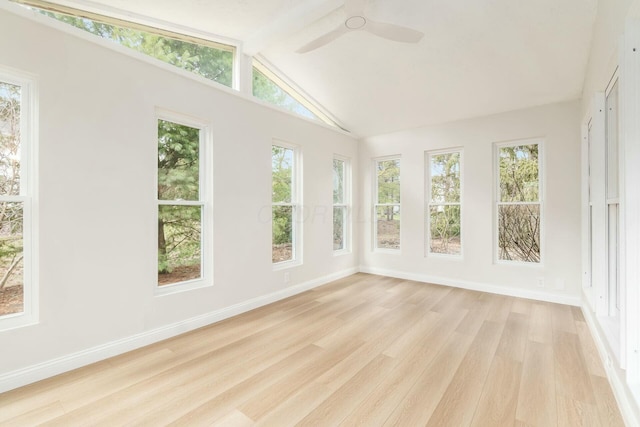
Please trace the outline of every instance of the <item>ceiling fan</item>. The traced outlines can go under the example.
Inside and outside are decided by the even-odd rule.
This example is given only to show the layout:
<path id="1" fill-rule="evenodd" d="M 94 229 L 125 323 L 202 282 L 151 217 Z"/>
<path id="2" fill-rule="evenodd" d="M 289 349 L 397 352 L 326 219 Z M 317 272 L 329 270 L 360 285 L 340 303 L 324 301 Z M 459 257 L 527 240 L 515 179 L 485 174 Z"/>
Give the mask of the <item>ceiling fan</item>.
<path id="1" fill-rule="evenodd" d="M 374 21 L 367 18 L 364 13 L 367 0 L 345 0 L 344 9 L 347 17 L 343 23 L 333 30 L 299 48 L 296 53 L 305 53 L 314 50 L 327 44 L 345 34 L 351 31 L 358 31 L 363 30 L 383 38 L 399 42 L 410 43 L 416 43 L 420 41 L 424 35 L 422 32 L 394 24 Z"/>

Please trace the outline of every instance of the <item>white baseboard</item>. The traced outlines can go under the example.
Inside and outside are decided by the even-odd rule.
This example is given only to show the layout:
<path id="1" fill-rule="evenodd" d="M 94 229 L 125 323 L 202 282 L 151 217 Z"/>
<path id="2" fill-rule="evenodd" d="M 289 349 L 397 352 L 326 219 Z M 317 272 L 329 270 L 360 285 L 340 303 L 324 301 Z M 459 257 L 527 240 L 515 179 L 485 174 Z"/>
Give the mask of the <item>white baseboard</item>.
<path id="1" fill-rule="evenodd" d="M 383 269 L 365 266 L 360 266 L 360 272 L 386 276 L 402 279 L 436 284 L 478 291 L 496 294 L 537 300 L 575 306 L 581 306 L 581 300 L 580 296 L 560 295 L 537 291 L 525 289 L 512 288 L 478 282 L 474 282 L 414 273 Z"/>
<path id="2" fill-rule="evenodd" d="M 359 268 L 352 268 L 334 273 L 280 290 L 267 295 L 258 297 L 208 313 L 121 339 L 104 344 L 0 375 L 0 393 L 10 390 L 112 357 L 205 326 L 306 291 L 338 279 L 357 273 Z"/>
<path id="3" fill-rule="evenodd" d="M 626 425 L 629 426 L 640 426 L 640 418 L 639 414 L 640 410 L 637 405 L 633 396 L 633 392 L 629 387 L 624 376 L 624 371 L 617 369 L 613 365 L 615 358 L 610 354 L 601 330 L 597 325 L 597 321 L 588 305 L 583 305 L 582 310 L 588 326 L 597 348 L 608 379 Z"/>

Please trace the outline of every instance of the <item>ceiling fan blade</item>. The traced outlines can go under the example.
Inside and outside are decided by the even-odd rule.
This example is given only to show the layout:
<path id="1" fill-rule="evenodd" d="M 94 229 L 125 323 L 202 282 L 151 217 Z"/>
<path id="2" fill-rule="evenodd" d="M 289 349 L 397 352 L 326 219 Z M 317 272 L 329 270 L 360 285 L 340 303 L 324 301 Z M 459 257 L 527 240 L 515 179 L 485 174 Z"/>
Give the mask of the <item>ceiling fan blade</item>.
<path id="1" fill-rule="evenodd" d="M 364 16 L 364 12 L 367 0 L 345 0 L 344 7 L 347 17 L 358 16 Z"/>
<path id="2" fill-rule="evenodd" d="M 316 49 L 325 45 L 334 40 L 338 38 L 350 30 L 344 24 L 340 24 L 338 27 L 326 34 L 306 44 L 299 48 L 296 52 L 299 53 L 305 53 Z"/>
<path id="3" fill-rule="evenodd" d="M 424 34 L 422 32 L 398 25 L 367 20 L 367 22 L 363 29 L 380 37 L 399 42 L 410 43 L 417 43 L 423 38 Z"/>

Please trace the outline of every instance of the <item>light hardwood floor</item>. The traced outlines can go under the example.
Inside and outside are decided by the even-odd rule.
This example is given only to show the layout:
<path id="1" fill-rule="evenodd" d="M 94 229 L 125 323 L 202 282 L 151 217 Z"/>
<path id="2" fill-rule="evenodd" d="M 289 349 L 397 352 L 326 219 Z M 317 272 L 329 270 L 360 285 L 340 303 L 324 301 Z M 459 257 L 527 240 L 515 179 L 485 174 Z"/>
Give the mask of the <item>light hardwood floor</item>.
<path id="1" fill-rule="evenodd" d="M 594 344 L 579 308 L 363 274 L 356 275 L 201 329 L 120 356 L 0 395 L 0 425 L 118 426 L 122 425 L 319 426 L 359 425 L 368 426 L 623 426 L 622 420 Z"/>

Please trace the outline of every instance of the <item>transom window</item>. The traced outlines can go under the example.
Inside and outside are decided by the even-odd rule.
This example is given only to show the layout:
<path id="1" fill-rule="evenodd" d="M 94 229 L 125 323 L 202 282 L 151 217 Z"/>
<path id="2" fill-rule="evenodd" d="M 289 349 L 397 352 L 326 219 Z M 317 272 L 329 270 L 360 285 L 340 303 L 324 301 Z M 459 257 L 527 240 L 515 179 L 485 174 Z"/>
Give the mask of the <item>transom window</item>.
<path id="1" fill-rule="evenodd" d="M 131 22 L 105 16 L 39 0 L 17 0 L 18 2 L 28 6 L 47 16 L 85 31 L 191 72 L 226 86 L 232 87 L 235 46 L 228 45 Z"/>
<path id="2" fill-rule="evenodd" d="M 253 64 L 252 92 L 254 97 L 269 103 L 283 108 L 301 116 L 321 121 L 333 126 L 337 127 L 336 123 L 326 114 L 291 85 L 258 60 L 254 59 Z"/>
<path id="3" fill-rule="evenodd" d="M 391 250 L 400 250 L 400 244 L 400 158 L 375 159 L 375 186 L 374 217 L 376 218 L 374 230 L 374 249 Z"/>
<path id="4" fill-rule="evenodd" d="M 542 190 L 540 175 L 541 165 L 541 141 L 531 141 L 496 145 L 498 170 L 497 205 L 498 240 L 497 257 L 498 261 L 514 261 L 530 263 L 541 263 L 541 258 Z"/>
<path id="5" fill-rule="evenodd" d="M 462 198 L 461 175 L 462 150 L 444 151 L 427 153 L 427 218 L 428 254 L 462 255 L 461 237 L 461 202 Z"/>

